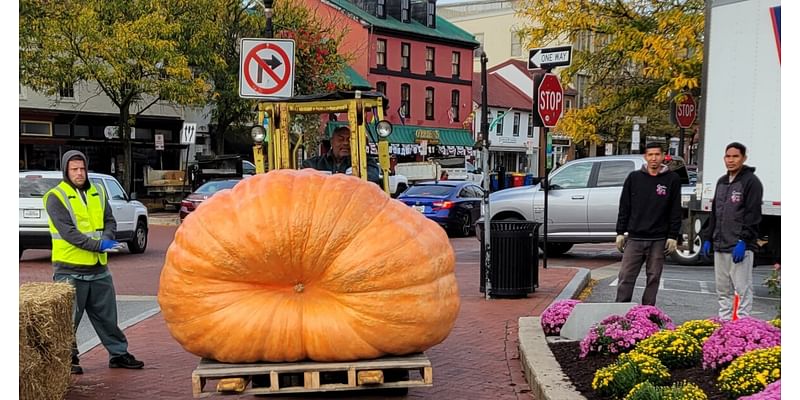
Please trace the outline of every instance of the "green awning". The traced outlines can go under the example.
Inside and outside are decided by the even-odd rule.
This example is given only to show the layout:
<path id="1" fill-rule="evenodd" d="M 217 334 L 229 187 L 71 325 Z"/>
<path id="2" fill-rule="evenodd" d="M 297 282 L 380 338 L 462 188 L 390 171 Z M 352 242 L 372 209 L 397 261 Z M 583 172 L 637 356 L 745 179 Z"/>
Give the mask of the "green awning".
<path id="1" fill-rule="evenodd" d="M 351 90 L 371 90 L 372 86 L 369 81 L 368 81 L 348 65 L 344 68 L 344 74 L 351 86 Z"/>
<path id="2" fill-rule="evenodd" d="M 470 132 L 465 129 L 437 128 L 410 125 L 393 125 L 393 131 L 388 139 L 391 144 L 412 144 L 419 143 L 420 140 L 428 140 L 429 144 L 436 144 L 446 146 L 463 146 L 472 148 L 475 142 Z M 330 137 L 334 129 L 340 126 L 347 125 L 347 121 L 330 121 L 326 127 L 326 136 Z M 372 125 L 368 125 L 369 141 L 374 142 L 377 136 Z"/>

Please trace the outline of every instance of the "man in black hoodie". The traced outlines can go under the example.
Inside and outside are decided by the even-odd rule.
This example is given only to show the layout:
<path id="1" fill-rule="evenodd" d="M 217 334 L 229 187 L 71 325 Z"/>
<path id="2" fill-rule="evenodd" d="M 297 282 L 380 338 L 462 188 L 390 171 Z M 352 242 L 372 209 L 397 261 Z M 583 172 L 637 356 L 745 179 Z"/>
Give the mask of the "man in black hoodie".
<path id="1" fill-rule="evenodd" d="M 65 153 L 62 158 L 63 181 L 46 193 L 43 199 L 48 216 L 52 245 L 52 262 L 54 269 L 54 281 L 68 282 L 75 288 L 74 311 L 74 328 L 76 332 L 85 310 L 102 343 L 109 353 L 109 368 L 142 368 L 144 364 L 127 351 L 128 344 L 125 335 L 118 326 L 116 298 L 112 277 L 107 265 L 107 251 L 119 248 L 119 243 L 114 240 L 116 224 L 105 190 L 92 184 L 88 178 L 86 156 L 78 151 L 72 150 Z M 83 370 L 79 363 L 77 345 L 73 341 L 72 354 L 72 374 L 82 374 Z"/>
<path id="2" fill-rule="evenodd" d="M 734 141 L 726 147 L 724 161 L 727 171 L 717 182 L 710 216 L 700 233 L 704 243 L 701 251 L 703 255 L 707 256 L 714 252 L 715 277 L 719 306 L 719 316 L 726 320 L 732 319 L 734 298 L 735 293 L 741 297 L 737 316 L 749 316 L 752 308 L 753 288 L 752 270 L 755 253 L 757 249 L 758 228 L 762 218 L 761 211 L 762 206 L 763 186 L 754 173 L 755 168 L 743 164 L 747 159 L 745 145 Z"/>
<path id="3" fill-rule="evenodd" d="M 665 156 L 660 145 L 656 143 L 648 143 L 646 147 L 644 156 L 646 163 L 641 170 L 631 172 L 625 180 L 620 200 L 619 213 L 616 227 L 617 235 L 616 245 L 619 251 L 623 253 L 622 265 L 619 272 L 616 302 L 631 302 L 636 280 L 640 272 L 642 264 L 646 262 L 646 284 L 641 303 L 645 305 L 655 305 L 660 279 L 665 257 L 677 249 L 677 238 L 681 223 L 681 206 L 680 201 L 681 185 L 679 175 L 663 164 Z M 627 243 L 624 235 L 626 231 L 628 234 Z"/>

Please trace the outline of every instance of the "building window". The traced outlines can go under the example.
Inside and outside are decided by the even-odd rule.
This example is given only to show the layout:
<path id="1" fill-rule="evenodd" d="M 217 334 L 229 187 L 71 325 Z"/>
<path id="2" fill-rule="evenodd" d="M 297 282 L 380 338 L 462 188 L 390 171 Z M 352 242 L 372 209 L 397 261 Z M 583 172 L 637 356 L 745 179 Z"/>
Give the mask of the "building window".
<path id="1" fill-rule="evenodd" d="M 376 60 L 377 66 L 384 68 L 386 67 L 386 39 L 378 39 L 376 46 L 376 54 L 377 52 Z"/>
<path id="2" fill-rule="evenodd" d="M 52 123 L 43 121 L 20 121 L 20 134 L 28 136 L 52 136 Z"/>
<path id="3" fill-rule="evenodd" d="M 74 83 L 62 83 L 59 88 L 59 97 L 62 99 L 67 99 L 71 100 L 75 99 Z"/>
<path id="4" fill-rule="evenodd" d="M 428 0 L 427 7 L 427 26 L 430 28 L 436 28 L 436 9 L 435 0 Z"/>
<path id="5" fill-rule="evenodd" d="M 521 113 L 515 112 L 513 118 L 513 128 L 512 135 L 515 137 L 519 137 Z"/>
<path id="6" fill-rule="evenodd" d="M 434 120 L 434 88 L 430 87 L 426 88 L 425 111 L 425 116 L 426 120 Z"/>
<path id="7" fill-rule="evenodd" d="M 569 109 L 572 108 L 572 103 L 571 99 L 566 99 L 565 102 L 565 109 Z"/>
<path id="8" fill-rule="evenodd" d="M 474 52 L 474 58 L 479 58 L 483 51 L 484 41 L 484 33 L 478 33 L 474 35 L 474 37 L 480 44 L 480 45 Z"/>
<path id="9" fill-rule="evenodd" d="M 410 0 L 401 0 L 401 22 L 407 23 L 410 22 Z"/>
<path id="10" fill-rule="evenodd" d="M 456 90 L 451 92 L 451 107 L 449 116 L 453 120 L 450 122 L 459 122 L 459 112 L 460 96 L 460 92 Z"/>
<path id="11" fill-rule="evenodd" d="M 431 47 L 426 47 L 426 74 L 431 75 L 435 75 L 434 67 L 435 63 L 435 48 Z"/>
<path id="12" fill-rule="evenodd" d="M 506 113 L 498 111 L 497 115 L 498 121 L 496 125 L 496 132 L 498 136 L 503 136 L 503 121 Z"/>
<path id="13" fill-rule="evenodd" d="M 377 0 L 377 7 L 376 11 L 377 17 L 384 19 L 386 18 L 386 1 L 384 0 Z"/>
<path id="14" fill-rule="evenodd" d="M 529 114 L 528 115 L 528 130 L 527 135 L 529 138 L 533 138 L 533 114 L 531 113 Z"/>
<path id="15" fill-rule="evenodd" d="M 376 83 L 376 90 L 384 95 L 386 95 L 386 82 L 382 82 L 382 81 Z"/>
<path id="16" fill-rule="evenodd" d="M 460 52 L 453 52 L 452 55 L 452 76 L 455 78 L 460 77 Z"/>
<path id="17" fill-rule="evenodd" d="M 405 118 L 409 118 L 410 114 L 410 84 L 401 84 L 401 103 L 400 107 L 402 116 Z"/>
<path id="18" fill-rule="evenodd" d="M 410 44 L 408 43 L 402 43 L 401 46 L 401 70 L 408 71 L 409 71 L 410 67 Z"/>
<path id="19" fill-rule="evenodd" d="M 522 39 L 519 31 L 511 31 L 511 57 L 518 57 L 522 55 L 521 51 L 522 45 Z"/>

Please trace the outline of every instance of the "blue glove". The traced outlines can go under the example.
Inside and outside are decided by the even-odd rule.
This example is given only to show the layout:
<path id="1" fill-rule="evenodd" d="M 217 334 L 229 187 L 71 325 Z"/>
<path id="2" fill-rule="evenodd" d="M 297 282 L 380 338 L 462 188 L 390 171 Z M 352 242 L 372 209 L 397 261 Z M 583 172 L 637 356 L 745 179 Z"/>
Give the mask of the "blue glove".
<path id="1" fill-rule="evenodd" d="M 709 257 L 711 253 L 711 242 L 709 241 L 705 241 L 703 244 L 701 251 L 701 255 L 705 257 Z"/>
<path id="2" fill-rule="evenodd" d="M 103 239 L 105 240 L 101 240 L 100 249 L 101 252 L 104 251 L 111 249 L 114 247 L 119 245 L 119 242 L 118 242 L 114 240 L 109 240 Z"/>
<path id="3" fill-rule="evenodd" d="M 732 253 L 732 259 L 734 263 L 739 263 L 743 261 L 745 256 L 746 246 L 745 242 L 743 240 L 739 240 L 736 245 Z"/>

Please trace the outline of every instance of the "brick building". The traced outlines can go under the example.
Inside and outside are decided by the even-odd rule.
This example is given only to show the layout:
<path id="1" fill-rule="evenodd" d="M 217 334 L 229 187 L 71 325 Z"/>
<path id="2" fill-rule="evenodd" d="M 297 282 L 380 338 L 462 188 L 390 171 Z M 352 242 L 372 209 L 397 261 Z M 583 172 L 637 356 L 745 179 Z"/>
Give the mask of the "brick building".
<path id="1" fill-rule="evenodd" d="M 425 139 L 430 146 L 428 154 L 436 156 L 472 156 L 474 142 L 468 117 L 472 111 L 472 54 L 479 45 L 472 35 L 436 15 L 436 0 L 304 0 L 307 6 L 328 24 L 339 26 L 346 30 L 347 35 L 338 52 L 352 55 L 351 68 L 360 75 L 376 90 L 385 94 L 390 101 L 385 117 L 396 127 L 390 139 L 392 156 L 401 162 L 419 160 L 419 142 Z"/>

